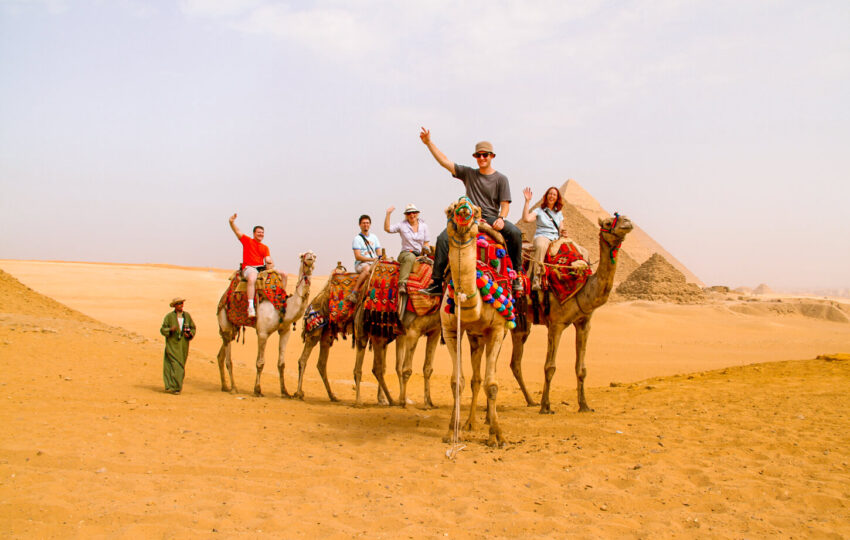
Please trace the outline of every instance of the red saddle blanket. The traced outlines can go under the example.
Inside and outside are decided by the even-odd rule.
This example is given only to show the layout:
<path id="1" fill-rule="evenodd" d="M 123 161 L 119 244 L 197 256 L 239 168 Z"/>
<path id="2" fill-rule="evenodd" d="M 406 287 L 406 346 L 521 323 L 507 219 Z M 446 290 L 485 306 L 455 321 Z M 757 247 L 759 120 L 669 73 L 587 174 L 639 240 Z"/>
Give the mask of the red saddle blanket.
<path id="1" fill-rule="evenodd" d="M 233 277 L 228 288 L 222 296 L 218 306 L 218 310 L 225 309 L 229 321 L 235 326 L 241 326 L 256 327 L 256 317 L 248 317 L 248 297 L 246 291 L 246 284 L 237 271 Z M 258 306 L 261 301 L 266 300 L 272 303 L 279 312 L 285 311 L 288 296 L 285 290 L 284 280 L 281 275 L 276 272 L 262 272 L 256 281 L 255 306 Z"/>
<path id="2" fill-rule="evenodd" d="M 358 273 L 333 273 L 330 278 L 329 305 L 329 322 L 335 333 L 340 330 L 343 330 L 348 323 L 352 320 L 355 309 L 355 304 L 347 300 L 349 294 L 353 291 Z"/>
<path id="3" fill-rule="evenodd" d="M 440 296 L 427 295 L 420 291 L 427 287 L 431 280 L 433 268 L 431 264 L 416 262 L 408 278 L 407 286 L 408 292 L 408 301 L 406 306 L 406 310 L 414 313 L 419 316 L 424 316 L 432 313 L 438 309 L 441 300 Z"/>
<path id="4" fill-rule="evenodd" d="M 366 334 L 391 338 L 395 336 L 395 331 L 398 320 L 398 281 L 400 264 L 398 262 L 381 260 L 374 265 L 364 300 L 364 330 Z"/>
<path id="5" fill-rule="evenodd" d="M 544 287 L 553 292 L 560 303 L 563 303 L 574 295 L 585 283 L 592 272 L 589 265 L 581 270 L 569 267 L 574 262 L 579 260 L 586 261 L 572 242 L 562 242 L 554 255 L 548 250 L 544 260 L 545 264 Z"/>

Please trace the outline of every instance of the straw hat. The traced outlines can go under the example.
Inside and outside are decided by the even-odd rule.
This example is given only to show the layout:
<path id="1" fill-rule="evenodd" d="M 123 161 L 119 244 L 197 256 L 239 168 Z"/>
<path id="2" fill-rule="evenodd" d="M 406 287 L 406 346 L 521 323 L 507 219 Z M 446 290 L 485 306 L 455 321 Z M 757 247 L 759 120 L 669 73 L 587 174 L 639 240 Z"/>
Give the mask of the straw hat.
<path id="1" fill-rule="evenodd" d="M 421 211 L 412 203 L 408 204 L 407 204 L 404 210 L 404 214 L 414 213 L 418 213 Z"/>
<path id="2" fill-rule="evenodd" d="M 176 297 L 169 303 L 170 307 L 174 307 L 178 304 L 184 303 L 185 302 L 185 298 L 180 297 Z"/>

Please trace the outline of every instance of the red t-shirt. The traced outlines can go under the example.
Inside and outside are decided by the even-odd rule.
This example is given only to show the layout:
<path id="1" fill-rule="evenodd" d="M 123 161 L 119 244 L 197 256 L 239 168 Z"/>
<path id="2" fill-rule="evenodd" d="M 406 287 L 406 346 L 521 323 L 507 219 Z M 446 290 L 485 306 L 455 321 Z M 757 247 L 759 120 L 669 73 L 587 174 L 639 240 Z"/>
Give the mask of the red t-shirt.
<path id="1" fill-rule="evenodd" d="M 260 242 L 257 241 L 253 238 L 243 234 L 240 239 L 243 246 L 243 266 L 261 266 L 265 264 L 264 259 L 270 255 L 268 247 Z"/>

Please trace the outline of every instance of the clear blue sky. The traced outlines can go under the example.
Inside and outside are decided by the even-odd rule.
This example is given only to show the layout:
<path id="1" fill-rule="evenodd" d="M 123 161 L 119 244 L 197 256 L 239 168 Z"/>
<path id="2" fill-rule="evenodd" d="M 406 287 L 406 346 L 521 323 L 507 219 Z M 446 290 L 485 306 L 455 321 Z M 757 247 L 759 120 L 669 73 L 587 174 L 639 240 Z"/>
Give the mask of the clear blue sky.
<path id="1" fill-rule="evenodd" d="M 430 1 L 284 2 L 265 0 L 104 1 L 0 0 L 0 258 L 143 262 L 225 267 L 237 265 L 241 250 L 226 222 L 234 211 L 243 230 L 262 223 L 277 266 L 294 273 L 298 253 L 309 248 L 318 253 L 318 273 L 328 273 L 338 259 L 351 266 L 351 243 L 360 213 L 370 213 L 379 235 L 394 253 L 399 240 L 381 231 L 385 208 L 414 203 L 437 232 L 444 224 L 443 208 L 462 192 L 462 186 L 435 163 L 417 137 L 420 125 L 428 127 L 436 144 L 453 160 L 474 166 L 471 154 L 476 140 L 492 140 L 498 155 L 493 164 L 510 178 L 513 192 L 512 220 L 520 218 L 524 185 L 538 193 L 573 177 L 608 209 L 628 215 L 708 284 L 790 287 L 850 287 L 850 1 L 469 2 Z"/>

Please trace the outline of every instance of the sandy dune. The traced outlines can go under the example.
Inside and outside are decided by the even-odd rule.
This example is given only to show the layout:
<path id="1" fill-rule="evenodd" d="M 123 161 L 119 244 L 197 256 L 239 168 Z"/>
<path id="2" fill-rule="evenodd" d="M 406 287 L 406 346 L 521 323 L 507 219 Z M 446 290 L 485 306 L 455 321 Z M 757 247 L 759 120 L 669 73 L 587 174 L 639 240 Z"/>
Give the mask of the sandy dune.
<path id="1" fill-rule="evenodd" d="M 265 398 L 251 397 L 256 349 L 250 332 L 246 344 L 235 347 L 238 394 L 221 393 L 214 357 L 219 344 L 213 311 L 229 274 L 225 270 L 3 260 L 0 266 L 35 291 L 0 273 L 0 426 L 0 535 L 7 537 L 184 537 L 220 533 L 226 537 L 549 537 L 847 537 L 850 533 L 850 396 L 850 358 L 813 359 L 817 354 L 850 352 L 850 324 L 828 320 L 815 311 L 721 301 L 695 306 L 636 303 L 610 304 L 595 314 L 588 355 L 591 414 L 576 414 L 571 338 L 564 339 L 552 397 L 557 415 L 543 416 L 526 406 L 509 372 L 507 343 L 500 359 L 500 415 L 510 445 L 498 451 L 484 446 L 486 427 L 478 425 L 455 462 L 446 459 L 442 441 L 449 419 L 448 353 L 439 349 L 433 387 L 438 409 L 353 407 L 352 354 L 349 341 L 338 342 L 329 361 L 333 387 L 344 403 L 329 404 L 311 358 L 303 401 L 280 400 L 273 366 L 264 375 Z M 184 394 L 172 397 L 161 392 L 161 339 L 157 331 L 171 296 L 183 295 L 200 329 L 189 359 Z M 532 389 L 540 389 L 546 331 L 533 330 L 523 369 Z M 287 384 L 294 387 L 301 342 L 295 335 L 286 354 Z M 421 376 L 413 377 L 410 397 L 421 399 Z M 368 373 L 368 398 L 373 401 L 375 387 Z M 275 357 L 275 338 L 267 351 Z"/>

